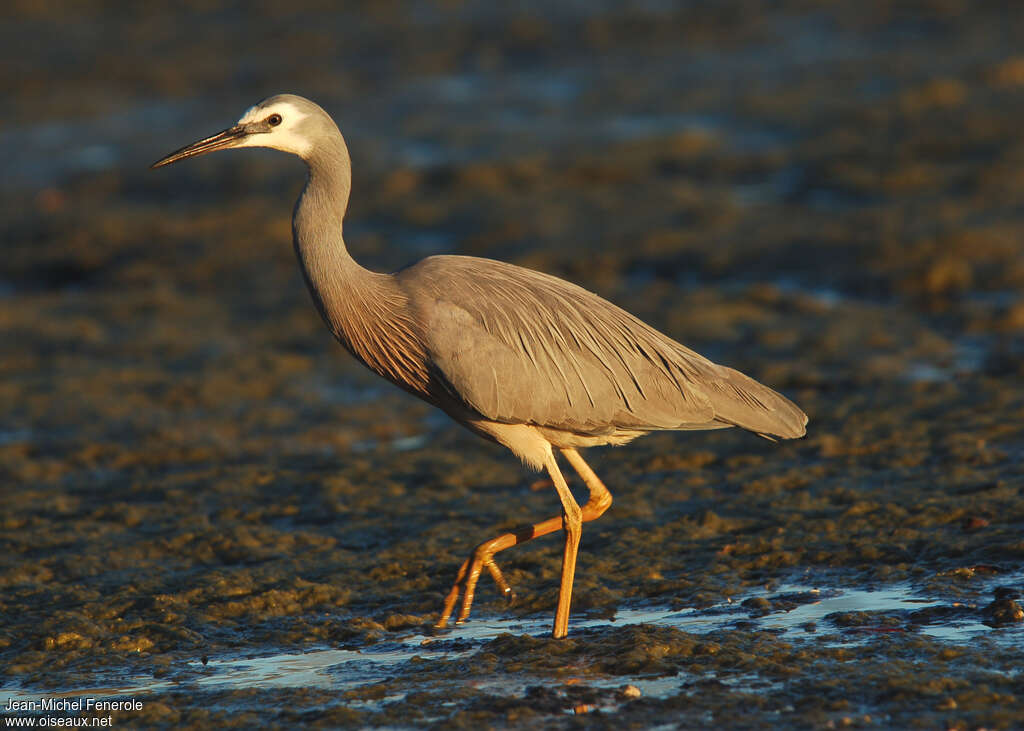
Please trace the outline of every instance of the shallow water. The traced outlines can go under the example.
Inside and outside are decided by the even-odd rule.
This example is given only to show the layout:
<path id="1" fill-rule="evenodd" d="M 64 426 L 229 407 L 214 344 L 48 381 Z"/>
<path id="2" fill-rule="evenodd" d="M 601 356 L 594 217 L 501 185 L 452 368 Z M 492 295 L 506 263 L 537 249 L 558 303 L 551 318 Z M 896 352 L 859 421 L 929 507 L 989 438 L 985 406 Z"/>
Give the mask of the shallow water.
<path id="1" fill-rule="evenodd" d="M 654 625 L 701 636 L 740 626 L 744 632 L 767 632 L 790 641 L 832 646 L 867 645 L 886 633 L 918 633 L 955 647 L 987 642 L 1013 649 L 1024 642 L 1024 624 L 993 626 L 978 604 L 924 597 L 909 583 L 902 582 L 873 589 L 823 589 L 801 584 L 784 584 L 732 598 L 729 602 L 701 609 L 676 610 L 654 607 L 616 610 L 614 618 L 573 620 L 572 632 L 604 631 L 629 625 Z M 256 689 L 315 688 L 341 693 L 370 687 L 400 676 L 416 677 L 416 665 L 431 660 L 451 662 L 485 650 L 489 641 L 507 634 L 545 637 L 550 631 L 549 617 L 508 619 L 491 616 L 430 634 L 409 633 L 357 650 L 325 648 L 294 652 L 215 657 L 189 661 L 179 670 L 180 680 L 158 679 L 144 676 L 120 677 L 116 685 L 36 692 L 14 687 L 0 688 L 0 708 L 14 701 L 40 701 L 46 698 L 147 696 L 185 689 L 225 692 Z M 586 679 L 591 687 L 620 690 L 632 686 L 637 697 L 666 698 L 680 691 L 684 678 L 677 674 L 661 678 L 629 674 Z M 530 686 L 544 682 L 543 678 L 519 674 L 470 680 L 476 690 L 524 695 Z M 725 677 L 722 682 L 754 687 L 769 693 L 776 684 L 753 673 L 740 677 Z M 406 697 L 406 691 L 361 701 L 355 707 L 377 709 Z M 852 612 L 877 618 L 877 622 L 850 627 L 837 618 Z M 990 585 L 1020 585 L 1024 572 L 988 580 Z M 923 609 L 948 608 L 934 620 L 920 619 Z M 899 620 L 897 627 L 884 622 L 891 617 Z M 463 677 L 452 684 L 467 682 Z"/>

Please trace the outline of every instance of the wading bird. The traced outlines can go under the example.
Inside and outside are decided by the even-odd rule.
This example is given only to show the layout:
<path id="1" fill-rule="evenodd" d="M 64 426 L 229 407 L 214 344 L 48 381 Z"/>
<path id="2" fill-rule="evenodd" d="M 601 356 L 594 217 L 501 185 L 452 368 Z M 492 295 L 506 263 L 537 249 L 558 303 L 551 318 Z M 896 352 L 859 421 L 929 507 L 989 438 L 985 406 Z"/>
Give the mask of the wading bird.
<path id="1" fill-rule="evenodd" d="M 331 332 L 356 359 L 380 376 L 438 408 L 479 436 L 506 446 L 529 467 L 547 470 L 562 504 L 561 515 L 479 544 L 462 565 L 436 625 L 444 628 L 462 594 L 458 623 L 468 619 L 479 575 L 486 568 L 506 597 L 512 596 L 493 555 L 521 542 L 563 529 L 565 536 L 560 588 L 552 636 L 566 637 L 581 524 L 601 516 L 612 503 L 611 495 L 577 450 L 600 445 L 622 445 L 651 431 L 717 429 L 737 426 L 769 438 L 796 438 L 804 435 L 807 416 L 788 399 L 737 371 L 709 361 L 590 291 L 552 276 L 494 260 L 461 256 L 432 256 L 390 275 L 361 268 L 348 253 L 341 231 L 351 188 L 350 156 L 343 138 L 332 118 L 317 104 L 295 95 L 277 95 L 254 105 L 230 128 L 178 150 L 153 164 L 153 168 L 217 150 L 244 147 L 272 148 L 299 156 L 308 166 L 308 179 L 293 213 L 293 244 L 314 304 Z M 589 500 L 580 508 L 557 465 L 554 448 L 561 452 L 589 488 Z"/>

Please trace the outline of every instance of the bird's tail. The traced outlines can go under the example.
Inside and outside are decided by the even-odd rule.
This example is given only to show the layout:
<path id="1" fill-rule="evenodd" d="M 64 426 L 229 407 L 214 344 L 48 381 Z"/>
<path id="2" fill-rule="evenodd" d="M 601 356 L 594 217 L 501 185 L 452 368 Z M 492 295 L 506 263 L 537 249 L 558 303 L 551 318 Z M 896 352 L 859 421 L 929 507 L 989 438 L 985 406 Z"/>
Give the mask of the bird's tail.
<path id="1" fill-rule="evenodd" d="M 738 371 L 724 366 L 719 366 L 721 378 L 714 385 L 718 393 L 713 401 L 716 419 L 756 433 L 766 438 L 773 439 L 777 438 L 790 439 L 802 437 L 806 434 L 807 415 L 789 399 Z"/>

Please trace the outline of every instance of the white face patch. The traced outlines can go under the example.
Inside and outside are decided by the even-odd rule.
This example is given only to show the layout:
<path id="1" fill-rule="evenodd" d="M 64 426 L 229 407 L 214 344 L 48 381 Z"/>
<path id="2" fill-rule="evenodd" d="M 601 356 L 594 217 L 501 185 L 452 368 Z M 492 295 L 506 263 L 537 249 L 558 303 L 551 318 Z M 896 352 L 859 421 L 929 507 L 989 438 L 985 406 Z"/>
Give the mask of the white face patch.
<path id="1" fill-rule="evenodd" d="M 299 125 L 308 115 L 288 102 L 279 102 L 266 106 L 253 106 L 238 120 L 238 124 L 261 122 L 275 114 L 281 116 L 281 123 L 267 132 L 249 135 L 237 147 L 265 147 L 275 149 L 305 157 L 312 147 L 311 142 L 297 131 Z"/>

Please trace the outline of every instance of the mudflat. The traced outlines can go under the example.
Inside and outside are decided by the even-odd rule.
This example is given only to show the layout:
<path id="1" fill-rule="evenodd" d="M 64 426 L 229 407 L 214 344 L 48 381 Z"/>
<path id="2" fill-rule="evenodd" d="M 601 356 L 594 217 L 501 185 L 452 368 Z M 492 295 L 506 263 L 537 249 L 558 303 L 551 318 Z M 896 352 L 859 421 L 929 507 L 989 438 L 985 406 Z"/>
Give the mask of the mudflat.
<path id="1" fill-rule="evenodd" d="M 166 16 L 97 2 L 70 12 L 18 2 L 0 11 L 6 98 L 1 130 L 3 245 L 0 291 L 0 714 L 112 715 L 114 727 L 252 725 L 511 727 L 839 727 L 1012 728 L 1024 725 L 1024 612 L 1024 145 L 1024 16 L 986 4 L 739 2 L 635 8 L 540 4 L 530 12 L 478 3 L 438 7 L 198 4 Z M 616 499 L 608 514 L 584 527 L 568 640 L 547 639 L 558 586 L 560 540 L 540 539 L 499 556 L 518 599 L 508 606 L 484 577 L 469 622 L 440 633 L 431 629 L 459 564 L 478 541 L 557 512 L 555 491 L 499 447 L 485 443 L 360 368 L 330 337 L 311 306 L 291 251 L 289 216 L 302 182 L 302 165 L 280 154 L 233 151 L 153 173 L 145 165 L 173 149 L 228 125 L 258 99 L 286 90 L 313 98 L 334 116 L 351 146 L 355 178 L 345 240 L 361 264 L 388 271 L 435 252 L 487 256 L 550 272 L 596 291 L 711 359 L 738 368 L 791 397 L 811 416 L 806 439 L 774 444 L 737 431 L 660 434 L 586 455 Z M 85 696 L 142 706 L 70 707 Z"/>

